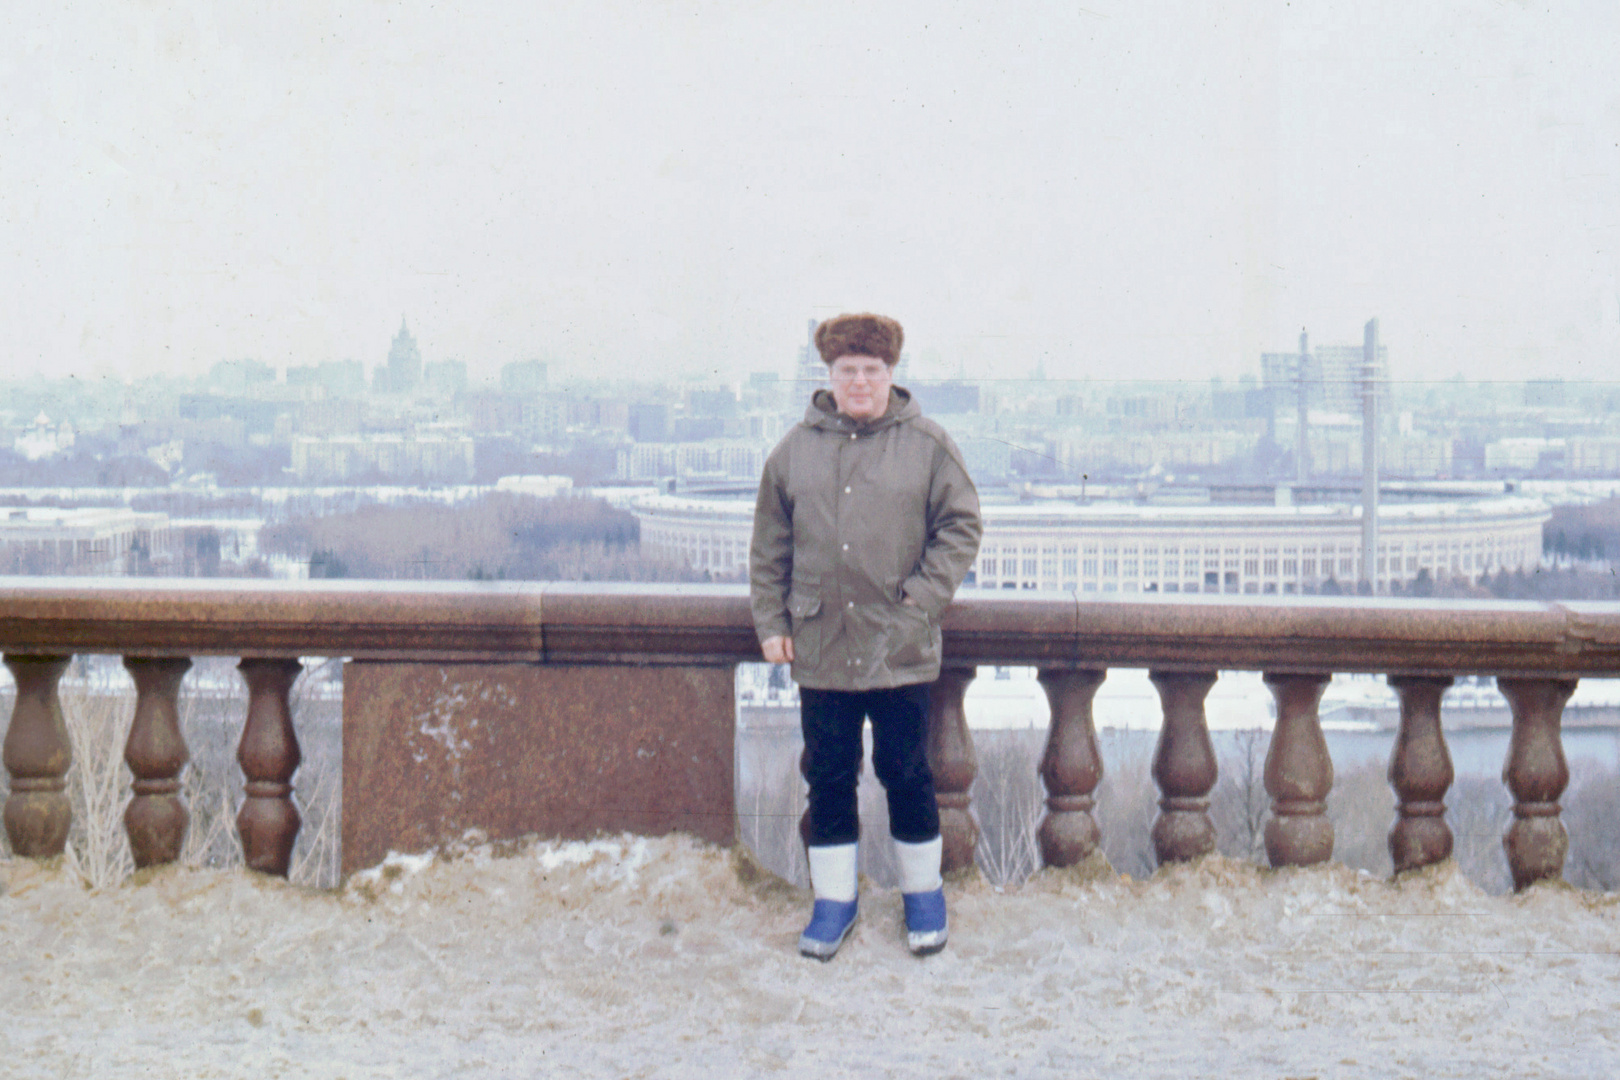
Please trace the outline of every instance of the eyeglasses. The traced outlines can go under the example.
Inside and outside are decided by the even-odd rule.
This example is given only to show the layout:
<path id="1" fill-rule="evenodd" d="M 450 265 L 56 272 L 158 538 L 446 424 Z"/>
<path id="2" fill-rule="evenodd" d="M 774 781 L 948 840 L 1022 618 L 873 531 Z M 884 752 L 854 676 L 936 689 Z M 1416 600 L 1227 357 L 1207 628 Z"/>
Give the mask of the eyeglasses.
<path id="1" fill-rule="evenodd" d="M 889 375 L 889 367 L 880 361 L 858 365 L 842 365 L 836 361 L 831 367 L 830 376 L 833 381 L 843 383 L 855 381 L 860 376 L 871 382 L 887 379 Z"/>

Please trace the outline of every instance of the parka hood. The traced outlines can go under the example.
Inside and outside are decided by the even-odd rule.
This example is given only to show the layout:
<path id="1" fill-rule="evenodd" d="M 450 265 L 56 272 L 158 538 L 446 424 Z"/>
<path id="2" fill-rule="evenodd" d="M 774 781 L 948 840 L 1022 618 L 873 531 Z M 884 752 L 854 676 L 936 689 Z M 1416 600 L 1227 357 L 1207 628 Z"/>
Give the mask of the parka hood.
<path id="1" fill-rule="evenodd" d="M 834 432 L 847 432 L 851 430 L 874 433 L 893 424 L 921 416 L 921 409 L 907 389 L 891 385 L 887 409 L 881 416 L 866 421 L 855 421 L 838 413 L 835 398 L 829 389 L 818 389 L 814 393 L 803 422 L 807 426 Z"/>

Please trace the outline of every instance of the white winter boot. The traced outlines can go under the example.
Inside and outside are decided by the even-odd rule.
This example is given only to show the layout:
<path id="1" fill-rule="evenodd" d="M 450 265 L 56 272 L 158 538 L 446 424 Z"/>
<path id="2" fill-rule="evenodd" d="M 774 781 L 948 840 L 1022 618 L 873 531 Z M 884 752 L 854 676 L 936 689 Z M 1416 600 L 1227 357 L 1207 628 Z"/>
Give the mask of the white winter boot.
<path id="1" fill-rule="evenodd" d="M 941 871 L 943 838 L 937 837 L 932 840 L 915 844 L 894 840 L 908 934 L 908 946 L 914 955 L 924 956 L 939 952 L 945 946 L 948 936 L 948 923 Z"/>
<path id="2" fill-rule="evenodd" d="M 799 951 L 804 955 L 826 961 L 832 959 L 854 925 L 858 904 L 858 844 L 820 845 L 806 847 L 815 902 L 811 919 L 799 940 Z"/>

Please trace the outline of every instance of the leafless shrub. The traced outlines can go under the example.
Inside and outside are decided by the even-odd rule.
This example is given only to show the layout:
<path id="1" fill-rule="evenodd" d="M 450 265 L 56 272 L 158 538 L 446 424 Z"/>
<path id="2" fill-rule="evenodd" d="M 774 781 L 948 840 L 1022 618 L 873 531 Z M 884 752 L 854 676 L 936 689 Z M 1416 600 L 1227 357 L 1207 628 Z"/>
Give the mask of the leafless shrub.
<path id="1" fill-rule="evenodd" d="M 975 855 L 980 872 L 993 885 L 1017 885 L 1026 880 L 1042 866 L 1036 832 L 1044 812 L 1045 792 L 1038 771 L 1047 733 L 1039 728 L 976 732 L 975 747 L 980 767 L 970 794 L 982 833 Z"/>
<path id="2" fill-rule="evenodd" d="M 1484 776 L 1462 776 L 1457 779 L 1448 793 L 1446 818 L 1454 837 L 1453 857 L 1465 876 L 1488 894 L 1501 895 L 1512 891 L 1512 882 L 1502 846 L 1502 837 L 1511 818 L 1511 795 L 1498 778 Z"/>
<path id="3" fill-rule="evenodd" d="M 1620 889 L 1620 769 L 1602 767 L 1593 761 L 1577 761 L 1572 768 L 1572 780 L 1565 799 L 1563 819 L 1569 833 L 1570 845 L 1565 868 L 1565 879 L 1578 887 L 1610 891 Z"/>
<path id="4" fill-rule="evenodd" d="M 1102 852 L 1116 871 L 1140 878 L 1151 876 L 1158 863 L 1150 832 L 1158 812 L 1158 792 L 1151 775 L 1152 750 L 1144 741 L 1130 739 L 1128 731 L 1115 734 L 1105 732 L 1101 740 L 1106 773 L 1097 788 L 1095 813 L 1102 835 Z"/>
<path id="5" fill-rule="evenodd" d="M 1327 814 L 1334 827 L 1334 859 L 1347 866 L 1385 877 L 1393 875 L 1393 862 L 1388 847 L 1388 836 L 1395 817 L 1396 797 L 1387 780 L 1387 765 L 1380 761 L 1365 761 L 1337 772 L 1327 802 Z"/>
<path id="6" fill-rule="evenodd" d="M 74 756 L 66 778 L 72 821 L 64 856 L 66 865 L 92 888 L 111 888 L 133 872 L 133 859 L 121 820 L 129 795 L 130 774 L 122 756 L 132 718 L 133 686 L 118 684 L 108 671 L 96 671 L 92 677 L 72 683 L 58 695 Z"/>

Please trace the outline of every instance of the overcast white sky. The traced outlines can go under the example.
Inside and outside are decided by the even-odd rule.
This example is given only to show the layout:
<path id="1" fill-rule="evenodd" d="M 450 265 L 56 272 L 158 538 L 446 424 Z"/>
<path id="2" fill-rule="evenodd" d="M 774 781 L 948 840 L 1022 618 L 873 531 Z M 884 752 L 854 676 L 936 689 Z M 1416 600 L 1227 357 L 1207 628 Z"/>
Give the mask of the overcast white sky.
<path id="1" fill-rule="evenodd" d="M 1605 0 L 1532 6 L 1503 0 L 1004 3 L 652 2 L 333 3 L 293 0 L 247 15 L 238 4 L 8 0 L 0 59 L 0 362 L 10 375 L 197 373 L 223 357 L 253 356 L 277 366 L 343 358 L 380 363 L 404 314 L 429 360 L 455 356 L 476 373 L 536 355 L 565 375 L 788 369 L 809 318 L 868 308 L 899 317 L 923 369 L 1021 378 L 1042 361 L 1051 377 L 1200 379 L 1257 370 L 1259 351 L 1291 348 L 1302 325 L 1320 342 L 1359 343 L 1364 319 L 1379 315 L 1396 378 L 1620 378 L 1620 4 Z"/>

